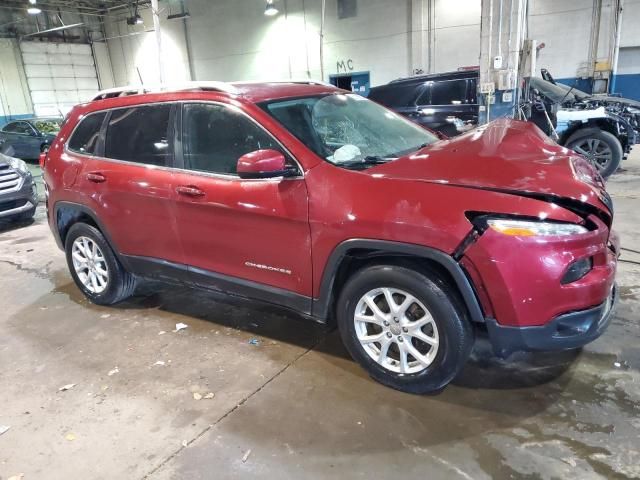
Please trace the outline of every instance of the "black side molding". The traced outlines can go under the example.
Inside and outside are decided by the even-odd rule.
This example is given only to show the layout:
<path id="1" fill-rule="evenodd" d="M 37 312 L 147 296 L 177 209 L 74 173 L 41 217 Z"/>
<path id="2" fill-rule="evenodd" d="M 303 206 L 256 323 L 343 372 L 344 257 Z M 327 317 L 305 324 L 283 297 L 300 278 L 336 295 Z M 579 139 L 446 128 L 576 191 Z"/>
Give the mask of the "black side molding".
<path id="1" fill-rule="evenodd" d="M 286 308 L 309 317 L 311 310 L 311 298 L 294 292 L 276 287 L 191 266 L 149 257 L 120 255 L 132 273 L 145 277 L 168 281 L 177 281 L 183 284 L 244 298 L 255 300 Z"/>
<path id="2" fill-rule="evenodd" d="M 320 319 L 326 320 L 329 314 L 332 298 L 332 292 L 336 275 L 341 263 L 350 251 L 363 249 L 375 251 L 386 254 L 397 254 L 425 258 L 438 264 L 449 272 L 460 292 L 473 322 L 484 323 L 484 317 L 478 300 L 469 279 L 462 268 L 452 257 L 441 251 L 431 248 L 418 245 L 390 241 L 363 239 L 352 239 L 343 242 L 336 247 L 330 256 L 325 267 L 320 287 L 320 297 L 313 300 L 312 315 Z"/>

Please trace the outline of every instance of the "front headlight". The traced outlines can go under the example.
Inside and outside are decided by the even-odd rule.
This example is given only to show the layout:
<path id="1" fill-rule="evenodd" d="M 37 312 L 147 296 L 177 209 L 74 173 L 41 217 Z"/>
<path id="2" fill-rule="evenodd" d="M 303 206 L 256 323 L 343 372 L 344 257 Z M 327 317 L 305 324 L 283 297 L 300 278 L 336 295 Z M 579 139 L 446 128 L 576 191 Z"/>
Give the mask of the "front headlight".
<path id="1" fill-rule="evenodd" d="M 17 158 L 11 157 L 10 156 L 9 161 L 9 162 L 12 168 L 16 170 L 26 174 L 29 173 L 29 170 L 26 163 L 22 160 Z"/>
<path id="2" fill-rule="evenodd" d="M 513 236 L 563 236 L 587 233 L 589 231 L 584 227 L 576 224 L 544 222 L 520 220 L 508 219 L 490 219 L 486 221 L 490 228 L 502 234 Z"/>

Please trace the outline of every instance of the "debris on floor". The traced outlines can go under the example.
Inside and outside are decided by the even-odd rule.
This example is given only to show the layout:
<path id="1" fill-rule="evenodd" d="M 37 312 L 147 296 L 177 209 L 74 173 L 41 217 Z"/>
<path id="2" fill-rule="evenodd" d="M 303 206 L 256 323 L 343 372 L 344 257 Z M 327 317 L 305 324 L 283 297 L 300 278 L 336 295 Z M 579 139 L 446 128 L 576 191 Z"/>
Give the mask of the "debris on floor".
<path id="1" fill-rule="evenodd" d="M 164 366 L 165 364 L 165 362 L 160 360 L 154 363 L 154 366 Z"/>
<path id="2" fill-rule="evenodd" d="M 0 435 L 4 434 L 5 433 L 11 428 L 10 426 L 0 425 Z"/>
<path id="3" fill-rule="evenodd" d="M 162 335 L 166 334 L 166 331 L 163 330 L 163 331 L 158 332 L 158 335 Z"/>
<path id="4" fill-rule="evenodd" d="M 71 433 L 67 433 L 65 436 L 65 439 L 68 441 L 74 441 L 76 438 L 75 434 Z"/>
<path id="5" fill-rule="evenodd" d="M 245 463 L 248 459 L 251 453 L 251 449 L 247 450 L 242 458 L 242 462 Z"/>
<path id="6" fill-rule="evenodd" d="M 183 440 L 181 444 L 182 444 L 183 447 L 187 447 L 188 445 L 188 444 L 187 440 Z"/>
<path id="7" fill-rule="evenodd" d="M 70 383 L 72 384 L 67 384 L 63 386 L 58 389 L 60 391 L 66 391 L 71 389 L 75 387 L 77 385 L 74 383 Z"/>
<path id="8" fill-rule="evenodd" d="M 188 328 L 188 325 L 183 323 L 176 323 L 175 330 L 173 330 L 174 333 L 184 329 Z"/>
<path id="9" fill-rule="evenodd" d="M 207 399 L 213 399 L 215 395 L 213 392 L 210 392 L 203 396 L 205 397 L 202 398 Z"/>
<path id="10" fill-rule="evenodd" d="M 260 340 L 256 338 L 251 338 L 248 343 L 251 345 L 255 345 L 256 346 L 260 344 Z"/>
<path id="11" fill-rule="evenodd" d="M 24 473 L 20 473 L 20 474 L 9 477 L 8 480 L 22 480 L 24 477 Z"/>
<path id="12" fill-rule="evenodd" d="M 108 318 L 112 315 L 108 314 L 104 314 L 99 318 L 106 319 Z"/>
<path id="13" fill-rule="evenodd" d="M 202 395 L 200 393 L 196 392 L 194 392 L 193 395 L 194 400 L 200 400 L 202 399 Z"/>
<path id="14" fill-rule="evenodd" d="M 119 373 L 119 369 L 116 365 L 116 367 L 108 372 L 108 376 L 113 376 L 114 374 Z"/>

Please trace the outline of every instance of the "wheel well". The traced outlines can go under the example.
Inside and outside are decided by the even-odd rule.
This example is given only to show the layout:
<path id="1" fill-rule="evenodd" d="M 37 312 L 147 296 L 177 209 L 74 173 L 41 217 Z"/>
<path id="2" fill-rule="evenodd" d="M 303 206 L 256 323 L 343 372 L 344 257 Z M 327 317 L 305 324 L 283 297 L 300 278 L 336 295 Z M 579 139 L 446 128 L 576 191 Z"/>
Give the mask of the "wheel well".
<path id="1" fill-rule="evenodd" d="M 374 265 L 394 265 L 416 270 L 433 278 L 433 274 L 446 285 L 455 296 L 456 303 L 463 309 L 463 314 L 469 318 L 469 313 L 459 289 L 454 279 L 448 270 L 436 261 L 415 255 L 391 253 L 365 249 L 356 249 L 350 251 L 343 259 L 336 272 L 331 292 L 328 321 L 332 323 L 335 322 L 335 308 L 339 293 L 349 278 L 362 269 Z"/>
<path id="2" fill-rule="evenodd" d="M 91 225 L 99 230 L 101 230 L 97 223 L 89 214 L 71 206 L 60 206 L 56 212 L 56 224 L 62 245 L 65 245 L 66 236 L 72 225 L 79 222 L 85 223 Z"/>

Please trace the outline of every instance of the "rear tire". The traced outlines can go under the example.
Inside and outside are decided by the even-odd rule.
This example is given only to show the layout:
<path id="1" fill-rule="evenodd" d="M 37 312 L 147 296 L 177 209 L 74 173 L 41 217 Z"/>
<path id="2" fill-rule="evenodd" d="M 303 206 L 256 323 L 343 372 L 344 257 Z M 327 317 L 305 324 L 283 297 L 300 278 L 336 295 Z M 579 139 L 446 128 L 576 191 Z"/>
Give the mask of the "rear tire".
<path id="1" fill-rule="evenodd" d="M 601 130 L 593 130 L 581 131 L 579 130 L 570 136 L 566 143 L 566 147 L 571 149 L 583 155 L 589 162 L 593 164 L 603 178 L 607 178 L 619 168 L 623 155 L 623 149 L 621 143 L 614 135 L 609 132 Z"/>
<path id="2" fill-rule="evenodd" d="M 126 299 L 134 293 L 136 286 L 136 277 L 124 269 L 101 232 L 93 226 L 83 223 L 76 223 L 70 228 L 65 241 L 65 249 L 68 267 L 77 286 L 89 300 L 99 305 L 111 305 Z"/>
<path id="3" fill-rule="evenodd" d="M 435 274 L 424 274 L 408 268 L 391 265 L 377 265 L 358 271 L 345 284 L 337 303 L 337 318 L 340 334 L 349 353 L 375 380 L 394 389 L 415 394 L 438 393 L 452 381 L 465 365 L 474 343 L 474 332 L 465 312 L 452 288 Z"/>

